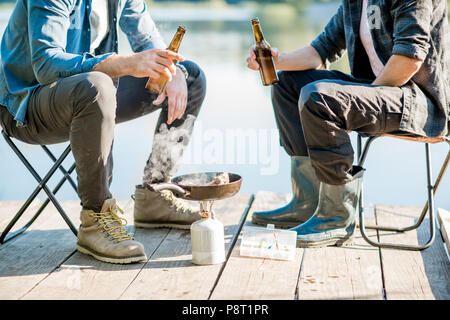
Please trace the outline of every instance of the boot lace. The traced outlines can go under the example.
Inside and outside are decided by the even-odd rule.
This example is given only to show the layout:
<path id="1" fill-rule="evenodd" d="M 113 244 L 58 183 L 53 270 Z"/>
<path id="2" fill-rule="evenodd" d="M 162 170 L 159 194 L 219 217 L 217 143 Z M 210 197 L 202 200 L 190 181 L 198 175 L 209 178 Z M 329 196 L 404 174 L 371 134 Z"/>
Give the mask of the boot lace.
<path id="1" fill-rule="evenodd" d="M 188 213 L 192 211 L 192 208 L 187 202 L 177 198 L 172 192 L 167 190 L 164 190 L 160 192 L 162 198 L 168 202 L 169 202 L 170 206 L 175 208 L 178 211 L 180 211 L 184 213 Z"/>
<path id="2" fill-rule="evenodd" d="M 122 214 L 125 212 L 115 204 L 107 212 L 97 213 L 91 213 L 90 216 L 96 219 L 97 223 L 103 227 L 103 232 L 105 232 L 105 237 L 109 237 L 111 241 L 113 240 L 117 243 L 127 240 L 134 240 L 126 231 L 123 227 L 127 225 L 127 220 L 118 216 L 118 213 Z"/>

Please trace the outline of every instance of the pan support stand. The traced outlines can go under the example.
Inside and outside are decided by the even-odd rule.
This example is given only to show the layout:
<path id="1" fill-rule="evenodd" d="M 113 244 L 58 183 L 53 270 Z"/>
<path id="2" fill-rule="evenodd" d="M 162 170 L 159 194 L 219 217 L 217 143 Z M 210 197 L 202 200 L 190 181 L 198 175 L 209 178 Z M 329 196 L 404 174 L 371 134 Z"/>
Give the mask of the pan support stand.
<path id="1" fill-rule="evenodd" d="M 213 203 L 214 205 L 214 200 L 208 200 L 204 201 L 199 201 L 200 205 L 200 213 L 199 213 L 202 218 L 210 218 L 214 219 L 215 217 L 215 213 L 212 209 Z"/>

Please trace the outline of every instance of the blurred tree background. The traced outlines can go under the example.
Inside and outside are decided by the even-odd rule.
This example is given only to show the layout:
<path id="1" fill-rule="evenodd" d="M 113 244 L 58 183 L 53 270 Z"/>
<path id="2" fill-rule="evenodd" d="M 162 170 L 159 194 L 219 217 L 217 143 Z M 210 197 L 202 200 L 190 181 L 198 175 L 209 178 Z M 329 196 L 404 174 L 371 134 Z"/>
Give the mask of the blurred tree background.
<path id="1" fill-rule="evenodd" d="M 150 2 L 157 3 L 179 3 L 183 2 L 194 3 L 198 3 L 219 5 L 221 4 L 236 5 L 240 4 L 243 5 L 247 4 L 260 5 L 276 4 L 285 5 L 289 5 L 294 8 L 301 10 L 305 7 L 312 2 L 335 2 L 339 0 L 180 0 L 150 0 Z"/>
<path id="2" fill-rule="evenodd" d="M 183 5 L 190 4 L 198 4 L 219 6 L 222 5 L 244 5 L 248 4 L 253 5 L 261 5 L 261 6 L 278 4 L 281 5 L 288 5 L 300 11 L 304 9 L 307 5 L 313 2 L 323 2 L 336 2 L 341 0 L 144 0 L 147 2 L 158 5 L 159 4 L 170 4 L 174 5 L 178 4 L 183 3 Z M 11 5 L 17 1 L 11 0 L 0 0 L 0 8 L 4 7 L 13 6 Z M 449 8 L 450 8 L 450 0 L 446 0 Z M 450 20 L 450 14 L 449 16 L 449 22 Z"/>
<path id="3" fill-rule="evenodd" d="M 201 3 L 205 5 L 212 5 L 216 6 L 225 5 L 255 5 L 259 6 L 274 5 L 278 4 L 281 5 L 288 5 L 293 8 L 300 12 L 311 3 L 316 3 L 337 2 L 341 0 L 144 0 L 154 4 L 181 4 L 179 3 L 188 4 L 196 4 Z M 449 11 L 450 13 L 450 0 L 446 0 L 448 5 Z M 9 0 L 0 0 L 0 2 L 12 2 Z M 450 20 L 450 14 L 449 16 L 449 22 Z"/>

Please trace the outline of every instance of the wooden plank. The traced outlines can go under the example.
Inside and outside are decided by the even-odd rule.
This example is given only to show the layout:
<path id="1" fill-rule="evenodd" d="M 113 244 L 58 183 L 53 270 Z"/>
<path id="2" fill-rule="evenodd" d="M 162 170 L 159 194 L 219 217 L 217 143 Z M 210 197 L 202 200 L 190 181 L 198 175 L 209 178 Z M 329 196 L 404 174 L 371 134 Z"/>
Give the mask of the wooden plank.
<path id="1" fill-rule="evenodd" d="M 438 209 L 438 218 L 440 229 L 441 234 L 444 240 L 447 250 L 447 254 L 450 254 L 450 212 L 446 210 L 439 208 Z"/>
<path id="2" fill-rule="evenodd" d="M 368 244 L 362 237 L 358 228 L 355 232 L 355 237 L 353 245 L 349 247 L 339 247 L 309 248 L 305 250 L 300 278 L 298 288 L 298 298 L 301 299 L 366 299 L 383 299 L 383 283 L 382 279 L 380 258 L 378 249 Z M 366 225 L 373 223 L 374 219 L 373 213 L 365 211 L 365 219 Z M 366 233 L 372 240 L 377 240 L 376 231 L 368 229 L 366 229 Z"/>
<path id="3" fill-rule="evenodd" d="M 240 238 L 237 244 L 233 249 L 231 256 L 227 262 L 223 272 L 211 296 L 211 299 L 227 299 L 238 300 L 245 299 L 249 300 L 258 299 L 294 299 L 296 286 L 298 278 L 303 250 L 297 247 L 294 261 L 285 261 L 259 258 L 241 257 L 239 251 Z M 259 192 L 256 196 L 245 224 L 251 226 L 251 214 L 256 211 L 269 210 L 279 207 L 286 202 L 286 197 L 282 197 L 272 192 Z"/>
<path id="4" fill-rule="evenodd" d="M 16 238 L 0 246 L 0 284 L 0 299 L 19 299 L 40 282 L 53 270 L 74 252 L 76 239 L 72 232 L 67 226 L 56 210 L 53 205 L 49 205 L 28 231 Z M 79 224 L 79 212 L 80 208 L 78 200 L 63 203 L 64 208 L 76 226 Z"/>
<path id="5" fill-rule="evenodd" d="M 124 292 L 120 299 L 207 299 L 224 264 L 200 266 L 192 265 L 191 257 L 190 230 L 174 230 L 173 228 L 136 278 Z M 242 217 L 250 200 L 250 195 L 241 194 L 229 199 L 218 201 L 214 204 L 216 216 L 225 225 L 225 238 L 226 252 L 229 251 L 242 221 Z"/>
<path id="6" fill-rule="evenodd" d="M 77 251 L 74 255 L 63 264 L 24 297 L 26 299 L 117 299 L 133 279 L 137 276 L 144 264 L 140 263 L 125 265 L 104 263 Z M 118 201 L 119 206 L 124 210 L 124 217 L 128 222 L 127 231 L 131 234 L 144 245 L 147 256 L 152 254 L 169 232 L 169 229 L 155 229 L 151 230 L 138 228 L 135 229 L 132 224 L 133 218 L 133 200 L 127 201 Z"/>
<path id="7" fill-rule="evenodd" d="M 385 284 L 386 298 L 391 300 L 404 299 L 450 299 L 450 264 L 444 249 L 441 237 L 437 236 L 431 247 L 423 251 L 412 251 L 388 249 L 381 249 L 381 254 Z M 385 225 L 404 226 L 412 225 L 420 214 L 422 208 L 411 207 L 385 206 L 379 205 L 376 208 L 377 223 Z M 421 226 L 417 231 L 413 231 L 402 233 L 384 232 L 380 232 L 380 240 L 384 242 L 414 244 L 423 243 L 428 239 L 429 228 L 428 225 L 428 219 L 425 219 Z"/>

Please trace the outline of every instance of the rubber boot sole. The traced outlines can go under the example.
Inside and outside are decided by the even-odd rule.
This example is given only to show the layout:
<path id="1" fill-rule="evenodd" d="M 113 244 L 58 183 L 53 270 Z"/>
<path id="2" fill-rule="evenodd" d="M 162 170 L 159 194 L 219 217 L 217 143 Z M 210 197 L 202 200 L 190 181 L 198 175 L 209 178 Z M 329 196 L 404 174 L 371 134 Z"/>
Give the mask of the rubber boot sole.
<path id="1" fill-rule="evenodd" d="M 272 224 L 276 227 L 274 228 L 286 229 L 293 228 L 305 222 L 282 222 L 268 221 L 261 219 L 260 219 L 253 215 L 252 218 L 252 224 L 258 225 L 266 227 L 268 223 L 269 224 Z"/>
<path id="2" fill-rule="evenodd" d="M 109 263 L 118 264 L 128 264 L 135 263 L 143 261 L 147 261 L 147 257 L 145 254 L 140 256 L 134 256 L 118 258 L 116 257 L 108 257 L 101 254 L 91 249 L 86 248 L 77 244 L 77 250 L 82 253 L 85 254 L 89 255 L 100 261 Z"/>
<path id="3" fill-rule="evenodd" d="M 317 248 L 330 246 L 345 247 L 351 246 L 353 243 L 354 238 L 353 235 L 352 236 L 344 238 L 334 238 L 317 241 L 306 242 L 302 240 L 297 240 L 297 247 L 304 248 Z"/>

